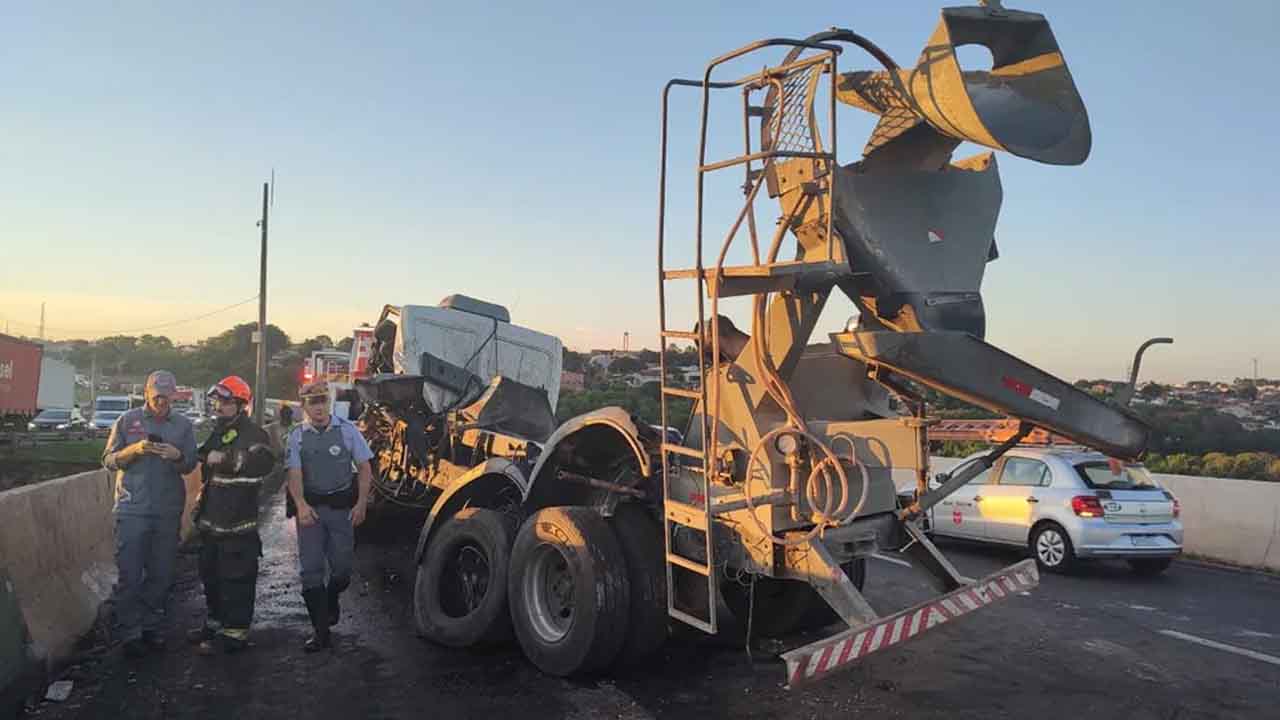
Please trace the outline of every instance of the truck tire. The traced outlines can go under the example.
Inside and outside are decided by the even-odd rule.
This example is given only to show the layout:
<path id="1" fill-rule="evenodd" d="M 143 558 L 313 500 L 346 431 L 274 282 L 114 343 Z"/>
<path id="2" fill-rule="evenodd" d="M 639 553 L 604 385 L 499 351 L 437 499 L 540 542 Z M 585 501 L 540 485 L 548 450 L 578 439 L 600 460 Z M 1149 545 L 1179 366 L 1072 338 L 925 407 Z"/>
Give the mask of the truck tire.
<path id="1" fill-rule="evenodd" d="M 811 605 L 812 597 L 815 593 L 808 585 L 800 581 L 759 576 L 754 581 L 754 604 L 752 600 L 752 581 L 748 580 L 743 583 L 721 578 L 721 594 L 725 604 L 745 633 L 749 625 L 752 637 L 782 637 L 797 629 Z"/>
<path id="2" fill-rule="evenodd" d="M 805 630 L 820 628 L 838 622 L 843 621 L 818 592 L 812 590 L 809 610 L 802 619 L 798 629 Z M 842 569 L 856 588 L 861 592 L 864 588 L 867 571 L 867 563 L 866 558 L 857 558 L 841 565 Z"/>
<path id="3" fill-rule="evenodd" d="M 627 636 L 630 591 L 626 561 L 612 528 L 594 509 L 583 507 L 551 507 L 539 511 L 526 520 L 515 538 L 508 578 L 511 616 L 515 634 L 527 658 L 542 671 L 559 677 L 596 671 L 607 667 L 617 656 Z"/>
<path id="4" fill-rule="evenodd" d="M 753 636 L 780 637 L 792 632 L 811 629 L 831 624 L 840 620 L 819 593 L 806 583 L 796 580 L 758 577 L 755 582 L 754 619 L 750 622 Z M 751 607 L 751 585 L 722 580 L 722 595 L 729 609 L 745 631 Z M 866 575 L 866 560 L 859 558 L 840 565 L 858 590 L 863 588 Z"/>
<path id="5" fill-rule="evenodd" d="M 493 510 L 467 507 L 448 519 L 429 541 L 416 574 L 414 590 L 414 620 L 419 634 L 442 645 L 459 648 L 496 645 L 509 638 L 511 633 L 506 580 L 516 523 L 513 517 Z"/>
<path id="6" fill-rule="evenodd" d="M 616 661 L 618 666 L 629 667 L 638 666 L 657 652 L 667 639 L 669 624 L 667 605 L 664 550 L 660 525 L 640 506 L 630 502 L 619 506 L 609 521 L 625 558 L 630 589 L 628 631 Z"/>

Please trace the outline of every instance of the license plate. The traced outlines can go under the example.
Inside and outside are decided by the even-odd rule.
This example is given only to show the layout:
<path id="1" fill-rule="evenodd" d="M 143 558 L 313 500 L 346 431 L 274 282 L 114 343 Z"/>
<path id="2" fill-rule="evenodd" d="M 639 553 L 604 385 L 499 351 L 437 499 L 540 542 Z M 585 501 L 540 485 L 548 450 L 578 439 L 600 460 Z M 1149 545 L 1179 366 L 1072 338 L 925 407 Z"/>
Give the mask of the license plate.
<path id="1" fill-rule="evenodd" d="M 1156 536 L 1132 536 L 1131 538 L 1134 546 L 1143 547 L 1150 547 L 1155 546 L 1158 544 Z"/>

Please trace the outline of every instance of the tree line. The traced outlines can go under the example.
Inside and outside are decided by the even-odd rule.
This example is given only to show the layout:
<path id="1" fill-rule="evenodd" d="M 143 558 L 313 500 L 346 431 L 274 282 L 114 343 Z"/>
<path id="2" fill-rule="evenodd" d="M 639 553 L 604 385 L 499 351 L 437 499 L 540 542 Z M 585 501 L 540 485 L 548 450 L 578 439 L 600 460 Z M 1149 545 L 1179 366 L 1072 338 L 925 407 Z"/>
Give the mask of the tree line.
<path id="1" fill-rule="evenodd" d="M 73 340 L 61 354 L 63 360 L 73 365 L 80 374 L 89 375 L 95 366 L 100 380 L 115 387 L 130 383 L 141 383 L 148 372 L 157 369 L 172 370 L 180 383 L 202 391 L 227 375 L 239 375 L 252 385 L 256 374 L 256 345 L 252 339 L 257 323 L 243 323 L 191 346 L 181 347 L 164 335 L 114 336 L 91 340 Z M 301 380 L 304 360 L 315 350 L 336 348 L 349 351 L 352 339 L 348 337 L 335 343 L 329 336 L 322 335 L 295 342 L 278 326 L 269 323 L 266 329 L 266 346 L 269 362 L 265 397 L 293 398 Z M 255 393 L 262 394 L 264 389 L 255 388 Z"/>

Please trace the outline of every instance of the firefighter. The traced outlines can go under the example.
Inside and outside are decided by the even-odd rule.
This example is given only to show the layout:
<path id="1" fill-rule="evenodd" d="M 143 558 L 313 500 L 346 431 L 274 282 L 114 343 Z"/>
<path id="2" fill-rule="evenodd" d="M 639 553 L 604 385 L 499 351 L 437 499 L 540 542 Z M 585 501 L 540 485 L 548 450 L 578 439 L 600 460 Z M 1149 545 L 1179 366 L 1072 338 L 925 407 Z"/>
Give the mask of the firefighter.
<path id="1" fill-rule="evenodd" d="M 302 594 L 314 632 L 303 647 L 309 653 L 330 647 L 330 627 L 340 621 L 339 596 L 350 584 L 354 546 L 354 528 L 364 521 L 372 479 L 369 461 L 373 454 L 361 433 L 351 422 L 331 413 L 328 383 L 322 380 L 305 385 L 300 391 L 305 421 L 291 431 L 286 444 L 286 462 L 289 516 L 296 516 Z"/>
<path id="2" fill-rule="evenodd" d="M 209 437 L 197 451 L 202 461 L 202 493 L 197 505 L 195 525 L 203 540 L 199 558 L 199 569 L 206 597 L 207 615 L 204 625 L 189 632 L 189 639 L 198 645 L 200 654 L 212 654 L 220 649 L 229 654 L 245 648 L 253 613 L 261 543 L 258 531 L 258 505 L 262 480 L 274 469 L 275 459 L 267 433 L 250 419 L 246 412 L 252 401 L 250 386 L 238 376 L 227 376 L 209 389 L 208 395 L 214 409 L 215 424 Z"/>

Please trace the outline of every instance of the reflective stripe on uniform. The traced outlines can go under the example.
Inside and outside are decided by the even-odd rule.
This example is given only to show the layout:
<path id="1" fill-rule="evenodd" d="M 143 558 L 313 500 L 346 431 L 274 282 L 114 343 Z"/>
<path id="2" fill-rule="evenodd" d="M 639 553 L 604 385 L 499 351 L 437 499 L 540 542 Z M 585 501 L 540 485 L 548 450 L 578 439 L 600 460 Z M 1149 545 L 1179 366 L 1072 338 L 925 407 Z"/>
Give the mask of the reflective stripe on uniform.
<path id="1" fill-rule="evenodd" d="M 215 476 L 209 479 L 209 483 L 215 485 L 238 485 L 261 484 L 262 478 L 238 477 L 227 478 Z"/>
<path id="2" fill-rule="evenodd" d="M 258 524 L 257 520 L 247 521 L 233 526 L 225 527 L 216 525 L 206 519 L 201 518 L 196 525 L 201 529 L 216 534 L 233 534 L 240 533 L 255 529 Z"/>

